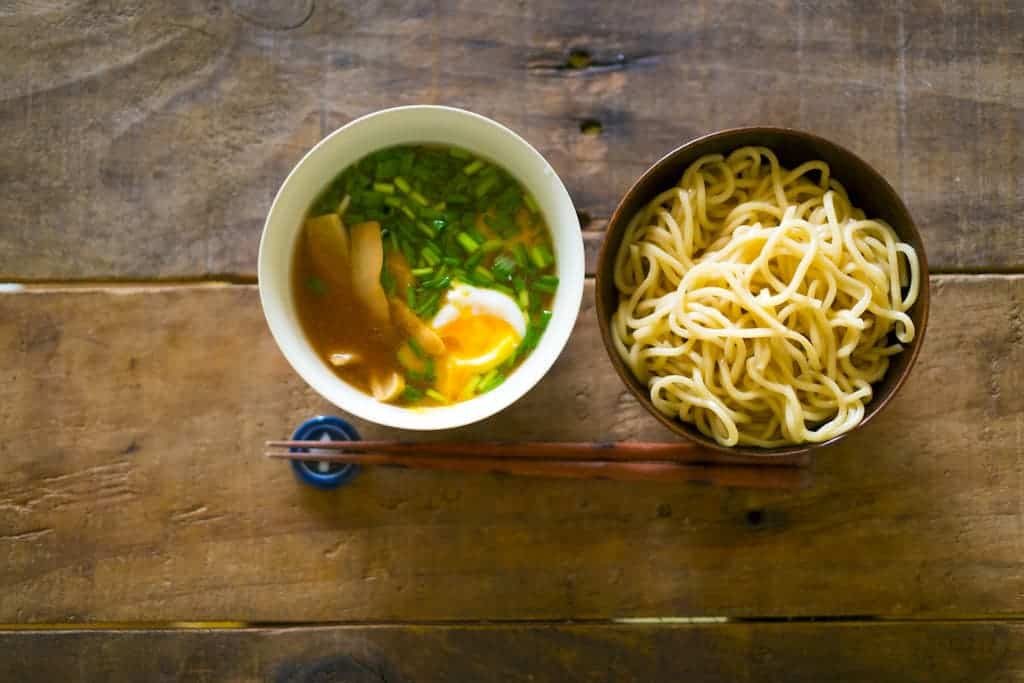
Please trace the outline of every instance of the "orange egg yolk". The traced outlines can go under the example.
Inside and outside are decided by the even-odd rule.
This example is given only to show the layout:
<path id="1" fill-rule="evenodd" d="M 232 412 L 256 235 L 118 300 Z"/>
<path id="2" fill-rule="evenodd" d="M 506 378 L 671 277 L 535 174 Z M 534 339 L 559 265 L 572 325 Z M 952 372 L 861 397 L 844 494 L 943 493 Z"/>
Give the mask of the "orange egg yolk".
<path id="1" fill-rule="evenodd" d="M 472 379 L 504 363 L 515 351 L 520 341 L 516 331 L 505 319 L 489 314 L 475 314 L 463 308 L 458 317 L 436 330 L 446 345 L 446 352 L 439 360 L 437 368 L 437 390 L 451 401 L 464 400 L 472 397 L 470 393 Z"/>

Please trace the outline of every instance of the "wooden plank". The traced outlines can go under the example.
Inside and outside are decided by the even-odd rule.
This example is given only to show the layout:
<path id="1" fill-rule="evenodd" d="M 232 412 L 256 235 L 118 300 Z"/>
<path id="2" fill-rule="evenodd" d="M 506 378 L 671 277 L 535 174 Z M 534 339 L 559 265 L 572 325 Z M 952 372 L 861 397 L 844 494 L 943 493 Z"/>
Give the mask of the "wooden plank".
<path id="1" fill-rule="evenodd" d="M 902 393 L 876 422 L 816 459 L 815 488 L 795 494 L 608 481 L 549 481 L 398 470 L 364 471 L 345 488 L 327 494 L 295 483 L 288 466 L 261 457 L 263 440 L 286 436 L 303 418 L 337 411 L 313 394 L 288 367 L 266 331 L 254 288 L 246 286 L 47 290 L 0 294 L 0 558 L 0 623 L 159 620 L 394 620 L 584 618 L 664 616 L 776 616 L 868 614 L 947 617 L 1024 612 L 1024 556 L 1021 537 L 1024 439 L 1024 276 L 938 276 L 933 281 L 933 316 L 918 365 Z M 498 417 L 435 438 L 660 440 L 671 436 L 626 393 L 603 353 L 592 309 L 593 286 L 588 282 L 583 311 L 568 347 L 542 384 Z M 366 438 L 403 435 L 356 422 Z"/>
<path id="2" fill-rule="evenodd" d="M 1019 623 L 806 623 L 633 626 L 616 625 L 348 626 L 230 630 L 0 632 L 0 678 L 12 681 L 105 681 L 110 683 L 165 680 L 300 683 L 343 680 L 347 683 L 538 680 L 606 682 L 698 681 L 702 683 L 772 681 L 817 683 L 828 680 L 902 683 L 958 681 L 989 683 L 1024 680 L 1024 627 Z"/>
<path id="3" fill-rule="evenodd" d="M 261 223 L 278 184 L 301 155 L 324 134 L 357 116 L 392 104 L 441 103 L 470 108 L 508 124 L 538 146 L 564 178 L 581 212 L 599 228 L 627 187 L 652 161 L 687 139 L 716 129 L 752 123 L 790 125 L 820 133 L 852 148 L 872 162 L 903 192 L 925 235 L 933 265 L 939 269 L 1016 269 L 1024 266 L 1024 234 L 1017 224 L 1024 188 L 1024 80 L 1015 77 L 1024 66 L 1024 11 L 1016 3 L 851 2 L 810 5 L 800 0 L 664 3 L 525 2 L 482 5 L 465 0 L 381 2 L 168 3 L 151 0 L 131 5 L 83 3 L 20 3 L 0 12 L 0 61 L 5 68 L 0 104 L 0 174 L 5 190 L 0 200 L 0 279 L 253 277 Z M 568 68 L 569 50 L 585 52 L 586 68 Z M 600 135 L 582 134 L 583 121 L 600 122 Z"/>

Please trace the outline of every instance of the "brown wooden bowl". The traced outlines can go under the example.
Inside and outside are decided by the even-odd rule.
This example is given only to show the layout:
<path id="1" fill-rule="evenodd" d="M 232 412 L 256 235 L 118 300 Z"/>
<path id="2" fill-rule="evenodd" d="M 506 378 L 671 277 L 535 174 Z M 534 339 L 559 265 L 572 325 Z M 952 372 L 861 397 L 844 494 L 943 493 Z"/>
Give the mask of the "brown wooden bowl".
<path id="1" fill-rule="evenodd" d="M 916 336 L 907 349 L 894 357 L 884 378 L 873 386 L 874 394 L 861 423 L 851 432 L 864 426 L 886 406 L 904 382 L 919 353 L 928 317 L 929 299 L 928 267 L 923 241 L 905 205 L 890 184 L 869 164 L 845 148 L 815 135 L 791 129 L 771 127 L 747 127 L 715 132 L 685 143 L 656 162 L 638 179 L 621 200 L 610 220 L 600 253 L 596 278 L 598 320 L 605 348 L 619 376 L 647 410 L 674 433 L 698 442 L 710 449 L 728 454 L 763 457 L 767 463 L 775 457 L 800 453 L 834 443 L 847 435 L 843 434 L 825 442 L 770 449 L 746 446 L 724 447 L 691 425 L 661 414 L 652 404 L 646 386 L 637 380 L 615 350 L 611 339 L 610 319 L 619 302 L 613 276 L 614 261 L 625 230 L 632 217 L 657 194 L 677 183 L 687 167 L 700 157 L 709 154 L 727 154 L 747 145 L 763 146 L 772 150 L 784 166 L 791 169 L 806 161 L 821 159 L 829 164 L 832 174 L 846 189 L 854 205 L 862 209 L 868 217 L 883 219 L 891 225 L 903 241 L 913 246 L 920 260 L 922 282 L 919 297 L 909 312 L 916 329 Z"/>

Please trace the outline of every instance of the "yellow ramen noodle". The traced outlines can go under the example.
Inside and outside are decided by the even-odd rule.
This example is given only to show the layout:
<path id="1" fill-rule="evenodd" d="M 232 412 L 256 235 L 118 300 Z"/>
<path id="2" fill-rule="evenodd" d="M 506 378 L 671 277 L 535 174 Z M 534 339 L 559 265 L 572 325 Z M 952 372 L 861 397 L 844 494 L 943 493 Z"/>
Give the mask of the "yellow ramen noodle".
<path id="1" fill-rule="evenodd" d="M 620 355 L 638 379 L 647 384 L 654 405 L 663 414 L 691 423 L 721 444 L 769 447 L 825 441 L 854 428 L 863 418 L 874 384 L 884 376 L 891 358 L 916 334 L 907 312 L 918 296 L 920 275 L 917 255 L 884 221 L 868 219 L 851 201 L 824 161 L 811 161 L 791 170 L 781 167 L 770 149 L 746 146 L 727 156 L 707 155 L 689 166 L 678 185 L 660 194 L 636 215 L 627 228 L 615 262 L 614 278 L 620 301 L 611 321 L 612 338 Z"/>

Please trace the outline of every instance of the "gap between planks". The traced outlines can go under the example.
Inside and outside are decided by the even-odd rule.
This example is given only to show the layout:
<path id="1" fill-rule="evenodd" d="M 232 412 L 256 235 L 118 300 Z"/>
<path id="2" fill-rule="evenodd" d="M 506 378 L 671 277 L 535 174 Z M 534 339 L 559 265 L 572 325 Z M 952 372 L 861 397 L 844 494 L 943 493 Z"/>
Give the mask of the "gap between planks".
<path id="1" fill-rule="evenodd" d="M 171 631 L 210 630 L 239 631 L 269 629 L 281 630 L 319 628 L 401 628 L 405 627 L 476 628 L 499 629 L 513 627 L 576 627 L 721 626 L 751 624 L 804 624 L 809 623 L 832 624 L 921 624 L 1024 623 L 1024 613 L 984 614 L 941 618 L 893 617 L 862 615 L 838 615 L 762 617 L 651 617 L 608 619 L 565 619 L 430 620 L 370 621 L 256 621 L 252 622 L 232 621 L 187 621 L 165 622 L 159 621 L 32 623 L 14 623 L 0 624 L 0 632 L 97 631 Z"/>

